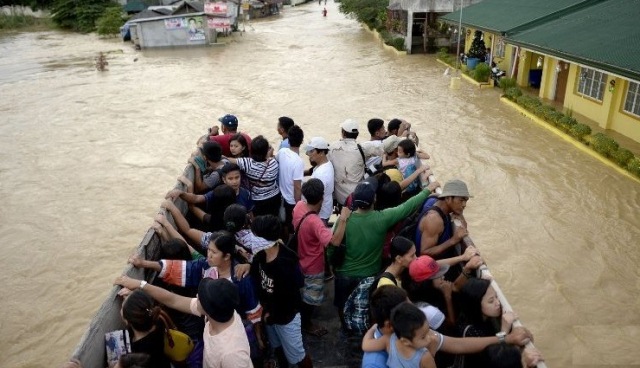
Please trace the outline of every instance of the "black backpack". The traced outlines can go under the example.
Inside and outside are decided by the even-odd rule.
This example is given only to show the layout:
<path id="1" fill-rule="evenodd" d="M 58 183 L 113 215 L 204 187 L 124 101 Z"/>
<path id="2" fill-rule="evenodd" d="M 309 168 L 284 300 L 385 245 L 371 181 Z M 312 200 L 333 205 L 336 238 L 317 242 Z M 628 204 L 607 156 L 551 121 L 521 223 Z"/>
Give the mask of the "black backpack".
<path id="1" fill-rule="evenodd" d="M 298 234 L 301 226 L 304 221 L 308 216 L 312 214 L 316 214 L 316 212 L 314 211 L 309 211 L 302 217 L 299 223 L 296 227 L 294 233 L 289 239 L 286 244 L 286 247 L 293 251 L 297 254 L 298 250 Z"/>

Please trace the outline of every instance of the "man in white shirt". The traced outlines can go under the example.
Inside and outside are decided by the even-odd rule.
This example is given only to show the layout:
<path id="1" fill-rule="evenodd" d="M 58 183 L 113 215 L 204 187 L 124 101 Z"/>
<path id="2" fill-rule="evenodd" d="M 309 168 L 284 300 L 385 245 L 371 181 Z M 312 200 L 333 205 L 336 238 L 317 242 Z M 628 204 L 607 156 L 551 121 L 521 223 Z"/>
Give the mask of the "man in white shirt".
<path id="1" fill-rule="evenodd" d="M 387 132 L 384 125 L 385 125 L 384 120 L 377 118 L 371 118 L 366 125 L 371 137 L 370 140 L 362 143 L 362 146 L 371 152 L 372 156 L 367 159 L 366 165 L 369 170 L 368 174 L 375 173 L 378 167 L 381 167 L 383 151 L 382 141 L 386 138 Z"/>
<path id="2" fill-rule="evenodd" d="M 366 160 L 370 157 L 376 155 L 370 147 L 365 147 L 360 145 L 356 142 L 359 132 L 359 126 L 356 120 L 348 119 L 341 124 L 341 129 L 342 139 L 332 144 L 329 151 L 329 159 L 334 167 L 334 177 L 335 181 L 334 192 L 334 197 L 337 201 L 339 205 L 344 205 L 347 197 L 352 193 L 356 186 L 364 177 Z"/>
<path id="3" fill-rule="evenodd" d="M 306 152 L 312 165 L 313 164 L 311 176 L 320 180 L 321 180 L 324 186 L 324 194 L 321 208 L 318 216 L 327 224 L 330 217 L 333 211 L 334 174 L 334 168 L 332 164 L 328 159 L 327 155 L 329 151 L 329 145 L 325 139 L 321 137 L 313 137 L 306 147 Z"/>
<path id="4" fill-rule="evenodd" d="M 279 165 L 278 184 L 282 195 L 285 212 L 284 232 L 285 238 L 283 239 L 288 239 L 288 235 L 293 233 L 292 222 L 292 212 L 295 205 L 301 198 L 301 187 L 304 174 L 304 163 L 302 159 L 299 155 L 299 150 L 304 138 L 304 134 L 301 128 L 294 124 L 288 131 L 289 148 L 281 148 L 278 152 L 276 156 Z"/>

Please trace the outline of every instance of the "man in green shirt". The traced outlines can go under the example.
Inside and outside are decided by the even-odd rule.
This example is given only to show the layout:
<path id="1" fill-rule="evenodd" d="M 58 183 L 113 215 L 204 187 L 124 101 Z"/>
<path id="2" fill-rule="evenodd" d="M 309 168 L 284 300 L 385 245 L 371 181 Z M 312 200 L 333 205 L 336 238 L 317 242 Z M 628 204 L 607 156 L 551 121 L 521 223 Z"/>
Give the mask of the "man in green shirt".
<path id="1" fill-rule="evenodd" d="M 422 205 L 432 191 L 441 185 L 436 182 L 430 184 L 418 194 L 399 206 L 379 211 L 373 210 L 377 187 L 377 180 L 373 176 L 356 185 L 352 198 L 352 206 L 354 210 L 347 222 L 346 229 L 346 247 L 344 263 L 336 269 L 334 304 L 337 309 L 344 327 L 343 308 L 347 298 L 361 280 L 367 277 L 377 275 L 381 268 L 382 247 L 387 233 L 396 224 L 410 215 Z"/>

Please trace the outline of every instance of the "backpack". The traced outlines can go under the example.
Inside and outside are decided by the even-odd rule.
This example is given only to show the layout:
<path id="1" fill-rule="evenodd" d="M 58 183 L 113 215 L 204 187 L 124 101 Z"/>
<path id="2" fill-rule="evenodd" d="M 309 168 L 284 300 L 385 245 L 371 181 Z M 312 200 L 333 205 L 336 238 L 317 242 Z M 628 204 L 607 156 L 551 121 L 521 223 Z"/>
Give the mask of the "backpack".
<path id="1" fill-rule="evenodd" d="M 293 234 L 289 239 L 286 244 L 286 247 L 295 252 L 296 254 L 298 251 L 298 236 L 300 228 L 302 224 L 307 217 L 312 214 L 318 214 L 314 211 L 310 211 L 303 215 L 303 216 L 300 221 L 296 227 L 294 232 Z"/>
<path id="2" fill-rule="evenodd" d="M 360 281 L 356 287 L 352 292 L 347 299 L 343 310 L 346 327 L 352 332 L 362 335 L 370 328 L 370 315 L 369 311 L 370 303 L 370 296 L 377 286 L 379 280 L 383 277 L 390 279 L 397 286 L 397 282 L 394 276 L 388 272 L 384 272 L 377 276 L 373 276 L 367 277 Z"/>
<path id="3" fill-rule="evenodd" d="M 416 254 L 420 256 L 420 242 L 417 236 L 419 229 L 419 224 L 424 215 L 430 210 L 435 208 L 434 205 L 438 198 L 435 196 L 430 196 L 424 203 L 421 211 L 417 211 L 415 212 L 404 220 L 402 225 L 396 235 L 404 237 L 412 241 L 416 246 Z M 441 211 L 437 212 L 440 213 Z"/>

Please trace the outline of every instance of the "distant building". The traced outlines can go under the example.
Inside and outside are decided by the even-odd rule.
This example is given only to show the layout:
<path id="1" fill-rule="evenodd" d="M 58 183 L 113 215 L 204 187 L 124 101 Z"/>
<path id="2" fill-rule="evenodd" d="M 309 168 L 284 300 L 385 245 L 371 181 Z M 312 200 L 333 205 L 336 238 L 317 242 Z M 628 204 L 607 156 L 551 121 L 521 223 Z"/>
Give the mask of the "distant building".
<path id="1" fill-rule="evenodd" d="M 640 49 L 637 44 L 640 39 L 640 8 L 638 0 L 511 0 L 507 8 L 501 0 L 485 0 L 481 3 L 462 9 L 462 25 L 468 28 L 467 36 L 469 40 L 475 30 L 483 31 L 485 43 L 491 47 L 493 60 L 522 86 L 527 86 L 538 90 L 539 97 L 556 101 L 565 107 L 596 121 L 601 128 L 613 130 L 640 143 Z M 460 12 L 455 12 L 441 18 L 454 26 L 459 22 Z"/>

